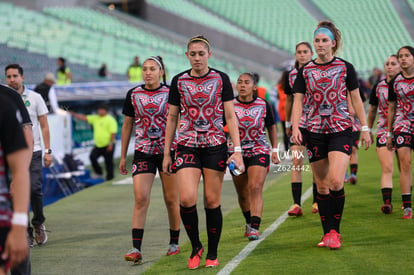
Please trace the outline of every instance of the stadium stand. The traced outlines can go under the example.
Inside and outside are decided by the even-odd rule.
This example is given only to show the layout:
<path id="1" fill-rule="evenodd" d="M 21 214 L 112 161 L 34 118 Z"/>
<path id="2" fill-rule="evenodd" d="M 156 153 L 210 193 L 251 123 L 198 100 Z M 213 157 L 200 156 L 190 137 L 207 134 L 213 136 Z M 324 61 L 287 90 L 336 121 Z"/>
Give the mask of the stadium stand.
<path id="1" fill-rule="evenodd" d="M 44 8 L 42 12 L 34 11 L 6 2 L 0 2 L 0 9 L 5 12 L 0 21 L 0 28 L 3 34 L 0 39 L 0 43 L 6 44 L 9 48 L 24 50 L 32 53 L 45 55 L 52 59 L 61 56 L 66 57 L 70 64 L 79 64 L 84 67 L 81 71 L 82 77 L 74 78 L 74 82 L 87 81 L 96 81 L 101 79 L 94 77 L 98 68 L 105 62 L 115 80 L 121 80 L 135 55 L 143 57 L 151 55 L 162 55 L 167 65 L 168 75 L 171 76 L 183 70 L 188 68 L 188 62 L 183 56 L 185 49 L 185 43 L 176 43 L 122 21 L 113 16 L 89 8 L 77 7 L 54 7 Z M 210 61 L 211 66 L 227 72 L 233 80 L 242 72 L 246 70 L 240 63 L 237 67 L 223 57 L 213 57 Z M 39 80 L 43 71 L 55 70 L 56 64 L 43 70 L 33 81 Z M 271 85 L 264 76 L 264 85 Z M 90 72 L 84 71 L 86 67 L 90 68 Z M 19 17 L 18 21 L 13 19 Z"/>
<path id="2" fill-rule="evenodd" d="M 236 36 L 241 39 L 260 46 L 263 47 L 269 48 L 272 47 L 262 40 L 256 37 L 250 33 L 236 25 L 235 25 L 211 12 L 194 3 L 190 1 L 184 0 L 177 0 L 173 1 L 167 0 L 148 0 L 147 2 L 162 8 L 172 13 L 178 14 L 178 15 L 199 23 L 203 24 L 209 27 L 233 36 Z"/>
<path id="3" fill-rule="evenodd" d="M 106 14 L 86 8 L 78 7 L 52 7 L 43 9 L 45 13 L 55 16 L 60 19 L 69 21 L 74 24 L 78 24 L 85 28 L 81 31 L 86 33 L 76 33 L 77 39 L 81 44 L 87 36 L 89 40 L 101 41 L 100 36 L 105 36 L 107 40 L 105 43 L 105 51 L 107 54 L 116 53 L 115 57 L 112 61 L 108 61 L 117 72 L 125 71 L 131 60 L 132 52 L 144 57 L 156 54 L 162 55 L 168 67 L 169 71 L 172 75 L 184 70 L 188 68 L 188 61 L 182 57 L 185 50 L 184 46 L 172 42 L 124 23 Z M 237 77 L 239 72 L 232 64 L 218 59 L 212 58 L 211 63 L 213 67 L 217 67 L 227 72 L 233 77 Z M 96 53 L 96 48 L 94 49 L 94 42 L 89 42 L 93 52 Z M 88 37 L 91 31 L 95 34 L 91 37 Z M 99 54 L 95 56 L 98 58 Z"/>
<path id="4" fill-rule="evenodd" d="M 273 0 L 268 0 L 256 1 L 253 6 L 250 0 L 225 0 L 227 1 L 215 0 L 206 1 L 200 0 L 192 0 L 200 5 L 205 7 L 232 22 L 240 26 L 282 49 L 289 51 L 290 53 L 294 53 L 295 45 L 300 41 L 311 41 L 313 29 L 317 22 L 297 1 Z"/>
<path id="5" fill-rule="evenodd" d="M 34 84 L 42 82 L 45 72 L 54 72 L 56 69 L 56 58 L 51 58 L 43 54 L 34 53 L 21 49 L 13 48 L 6 45 L 7 44 L 0 43 L 0 68 L 3 69 L 7 65 L 11 63 L 19 63 L 24 69 L 25 79 L 25 83 Z M 80 82 L 103 81 L 97 75 L 96 70 L 80 64 L 69 62 L 68 65 L 72 70 L 74 72 L 73 77 L 74 82 Z M 111 80 L 124 80 L 126 79 L 125 75 L 112 74 Z M 0 78 L 2 83 L 5 83 L 4 74 L 3 72 Z"/>
<path id="6" fill-rule="evenodd" d="M 381 67 L 385 58 L 396 51 L 402 45 L 408 44 L 412 45 L 413 41 L 400 19 L 391 2 L 387 0 L 369 1 L 352 0 L 348 1 L 334 0 L 327 5 L 325 0 L 311 0 L 312 3 L 341 29 L 344 39 L 344 52 L 340 55 L 354 64 L 357 70 L 363 75 L 369 73 L 373 67 Z M 293 52 L 295 43 L 303 40 L 312 41 L 311 35 L 317 23 L 316 19 L 312 17 L 298 1 L 270 0 L 260 1 L 251 6 L 251 1 L 245 0 L 229 0 L 225 1 L 215 0 L 206 1 L 200 0 L 191 0 L 214 12 L 254 33 L 281 48 Z M 407 0 L 411 5 L 413 0 Z M 252 13 L 259 16 L 251 16 Z"/>
<path id="7" fill-rule="evenodd" d="M 328 17 L 334 19 L 336 25 L 341 29 L 344 40 L 344 50 L 343 57 L 353 63 L 357 70 L 363 72 L 368 72 L 374 67 L 381 67 L 387 56 L 397 52 L 398 48 L 406 44 L 413 45 L 413 41 L 400 19 L 391 2 L 387 0 L 367 1 L 348 0 L 350 1 L 332 0 L 326 6 L 326 1 L 320 0 L 312 0 Z M 361 24 L 362 20 L 365 23 Z"/>

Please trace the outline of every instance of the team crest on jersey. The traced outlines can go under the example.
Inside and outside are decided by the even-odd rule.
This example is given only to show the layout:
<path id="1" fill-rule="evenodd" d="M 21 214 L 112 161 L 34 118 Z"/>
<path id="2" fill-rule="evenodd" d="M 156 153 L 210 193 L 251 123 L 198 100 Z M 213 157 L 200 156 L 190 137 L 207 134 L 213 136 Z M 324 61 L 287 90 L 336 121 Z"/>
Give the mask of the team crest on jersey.
<path id="1" fill-rule="evenodd" d="M 30 101 L 26 100 L 28 101 L 25 101 L 25 106 L 29 107 L 31 105 Z"/>
<path id="2" fill-rule="evenodd" d="M 385 145 L 387 140 L 386 137 L 381 137 L 381 139 L 380 137 L 378 141 L 380 145 L 381 143 L 383 145 L 384 143 Z"/>
<path id="3" fill-rule="evenodd" d="M 137 167 L 134 163 L 132 166 L 132 173 L 135 173 L 137 169 Z"/>
<path id="4" fill-rule="evenodd" d="M 197 84 L 196 89 L 198 92 L 203 92 L 204 90 L 204 89 L 203 85 L 198 85 Z"/>
<path id="5" fill-rule="evenodd" d="M 183 160 L 180 156 L 179 158 L 177 158 L 175 162 L 175 166 L 178 167 L 182 165 L 184 161 Z"/>
<path id="6" fill-rule="evenodd" d="M 397 144 L 403 144 L 404 142 L 404 137 L 400 136 L 398 136 L 397 140 Z"/>

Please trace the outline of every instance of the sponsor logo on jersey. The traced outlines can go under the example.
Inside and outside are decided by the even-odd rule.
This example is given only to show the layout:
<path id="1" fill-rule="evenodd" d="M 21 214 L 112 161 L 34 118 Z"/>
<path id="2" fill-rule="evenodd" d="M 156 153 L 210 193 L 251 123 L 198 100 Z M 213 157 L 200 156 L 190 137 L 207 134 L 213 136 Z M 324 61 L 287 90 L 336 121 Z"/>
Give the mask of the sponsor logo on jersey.
<path id="1" fill-rule="evenodd" d="M 312 151 L 308 149 L 307 150 L 306 148 L 308 157 L 310 160 L 313 156 Z"/>
<path id="2" fill-rule="evenodd" d="M 184 163 L 183 158 L 179 157 L 179 159 L 178 157 L 175 163 L 176 167 L 178 167 L 182 165 Z"/>

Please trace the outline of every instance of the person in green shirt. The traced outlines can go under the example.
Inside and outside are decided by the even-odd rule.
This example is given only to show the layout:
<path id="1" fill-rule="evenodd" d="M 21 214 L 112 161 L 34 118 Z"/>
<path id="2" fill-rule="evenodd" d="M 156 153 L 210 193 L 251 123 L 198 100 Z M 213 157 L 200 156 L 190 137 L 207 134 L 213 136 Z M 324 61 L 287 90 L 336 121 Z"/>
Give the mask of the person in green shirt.
<path id="1" fill-rule="evenodd" d="M 76 119 L 81 120 L 87 122 L 93 126 L 93 137 L 95 145 L 89 156 L 92 165 L 95 173 L 99 176 L 103 175 L 102 167 L 98 163 L 98 158 L 103 156 L 105 160 L 106 173 L 106 180 L 111 180 L 114 176 L 114 167 L 113 158 L 115 147 L 115 141 L 117 130 L 118 124 L 114 117 L 109 114 L 109 106 L 105 104 L 100 104 L 97 109 L 97 114 L 86 115 L 77 113 L 70 111 L 68 112 Z"/>
<path id="2" fill-rule="evenodd" d="M 56 85 L 66 85 L 71 84 L 72 80 L 72 74 L 70 68 L 66 66 L 66 62 L 65 58 L 61 57 L 60 56 L 57 60 L 58 69 L 57 70 L 57 78 Z"/>
<path id="3" fill-rule="evenodd" d="M 129 82 L 135 83 L 143 81 L 142 80 L 142 67 L 140 63 L 139 62 L 139 57 L 137 56 L 135 56 L 134 61 L 129 67 L 127 73 L 128 78 Z"/>

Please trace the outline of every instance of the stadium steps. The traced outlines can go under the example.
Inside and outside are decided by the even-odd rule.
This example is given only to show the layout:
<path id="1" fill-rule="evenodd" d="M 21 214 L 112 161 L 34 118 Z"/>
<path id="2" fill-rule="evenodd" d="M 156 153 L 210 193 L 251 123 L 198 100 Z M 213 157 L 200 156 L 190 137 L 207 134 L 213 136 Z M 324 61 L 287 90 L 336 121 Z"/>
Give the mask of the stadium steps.
<path id="1" fill-rule="evenodd" d="M 222 16 L 253 33 L 276 46 L 293 54 L 295 50 L 295 45 L 301 41 L 311 41 L 313 30 L 317 23 L 311 14 L 309 14 L 297 0 L 288 1 L 282 0 L 266 0 L 256 1 L 253 6 L 251 0 L 211 0 L 207 1 L 201 0 L 193 0 L 193 1 Z"/>
<path id="2" fill-rule="evenodd" d="M 177 0 L 173 1 L 169 0 L 147 0 L 147 3 L 159 7 L 177 15 L 190 20 L 204 25 L 208 27 L 235 37 L 239 39 L 244 40 L 250 43 L 266 48 L 273 48 L 270 44 L 256 37 L 247 31 L 243 29 L 222 17 L 217 15 L 206 9 L 202 6 L 190 1 L 184 0 Z"/>
<path id="3" fill-rule="evenodd" d="M 181 48 L 179 59 L 183 60 L 185 50 L 185 46 L 188 40 L 189 36 L 182 35 L 173 30 L 166 28 L 147 20 L 146 21 L 131 15 L 115 10 L 110 10 L 103 5 L 97 4 L 92 8 L 95 10 L 113 17 L 127 24 L 165 38 L 178 44 Z M 213 56 L 211 60 L 221 60 L 221 62 L 229 63 L 233 64 L 235 68 L 237 68 L 238 72 L 251 71 L 258 72 L 262 77 L 265 86 L 270 88 L 282 73 L 272 67 L 248 58 L 244 56 L 240 56 L 230 51 L 225 51 L 213 43 Z M 224 71 L 228 73 L 226 70 L 211 63 L 211 66 L 216 66 L 216 68 Z M 293 58 L 284 53 L 284 58 L 289 59 Z M 279 53 L 273 52 L 271 57 L 273 57 Z M 188 68 L 188 61 L 185 59 L 186 68 Z M 235 81 L 234 76 L 230 75 L 233 81 Z M 262 47 L 260 51 L 266 51 Z"/>
<path id="4" fill-rule="evenodd" d="M 318 21 L 325 20 L 327 20 L 327 16 L 317 7 L 310 1 L 308 0 L 299 0 L 300 4 Z"/>
<path id="5" fill-rule="evenodd" d="M 57 67 L 55 58 L 51 58 L 46 55 L 27 51 L 23 49 L 19 49 L 10 47 L 6 44 L 0 42 L 0 67 L 3 68 L 11 63 L 18 63 L 24 68 L 25 82 L 27 84 L 37 84 L 42 82 L 45 72 L 55 72 Z M 73 82 L 86 82 L 101 81 L 103 80 L 97 76 L 97 71 L 86 66 L 78 64 L 72 62 L 68 62 L 68 67 L 70 67 L 73 73 Z M 124 80 L 126 76 L 114 74 L 111 79 L 114 80 Z M 5 82 L 4 75 L 3 73 L 1 79 L 4 84 Z"/>
<path id="6" fill-rule="evenodd" d="M 160 21 L 158 16 L 153 21 L 148 14 L 145 21 L 141 19 L 116 10 L 110 10 L 104 6 L 98 4 L 93 7 L 96 10 L 116 18 L 125 23 L 136 27 L 165 38 L 178 44 L 181 45 L 180 59 L 185 51 L 185 46 L 190 36 L 186 33 L 178 33 L 178 29 L 171 28 L 171 26 L 162 26 Z M 241 72 L 248 68 L 249 71 L 255 71 L 261 74 L 264 79 L 277 79 L 281 72 L 268 65 L 253 58 L 251 59 L 246 56 L 241 56 L 234 52 L 234 47 L 230 51 L 220 47 L 220 46 L 213 42 L 213 60 L 215 59 L 222 60 L 228 63 L 232 63 Z M 249 47 L 249 51 L 266 52 L 270 54 L 266 56 L 267 60 L 275 58 L 280 54 L 277 49 L 274 51 L 268 51 L 264 48 L 260 47 L 255 47 L 254 45 Z M 194 24 L 194 22 L 176 16 L 173 21 L 180 21 L 180 24 L 185 25 Z M 287 55 L 284 52 L 282 55 L 284 59 L 292 59 L 291 55 Z M 174 16 L 176 15 L 165 11 L 165 16 Z M 198 33 L 203 33 L 202 31 L 198 30 Z M 278 62 L 268 64 L 278 64 Z M 218 70 L 223 68 L 217 67 Z M 191 33 L 192 36 L 195 33 Z"/>
<path id="7" fill-rule="evenodd" d="M 44 12 L 61 20 L 65 20 L 72 24 L 80 26 L 82 31 L 87 33 L 89 42 L 93 44 L 94 40 L 101 44 L 102 36 L 106 36 L 108 40 L 116 46 L 109 50 L 107 45 L 101 49 L 107 48 L 107 54 L 116 53 L 117 56 L 110 61 L 111 66 L 120 73 L 121 70 L 126 71 L 125 62 L 131 61 L 133 56 L 138 55 L 142 57 L 153 55 L 162 55 L 168 70 L 173 75 L 188 68 L 188 61 L 182 56 L 185 51 L 184 45 L 180 45 L 159 36 L 153 33 L 150 33 L 123 22 L 114 17 L 95 10 L 81 7 L 50 7 L 44 9 Z M 216 58 L 211 58 L 211 66 L 219 68 L 228 73 L 234 80 L 240 72 L 240 67 L 238 70 L 232 63 Z M 89 47 L 85 46 L 82 51 L 86 51 Z M 76 33 L 76 36 L 82 36 L 82 33 Z M 94 35 L 90 35 L 92 31 Z"/>
<path id="8" fill-rule="evenodd" d="M 409 33 L 412 39 L 414 39 L 414 0 L 392 0 L 392 2 L 401 19 L 401 20 Z"/>
<path id="9" fill-rule="evenodd" d="M 335 18 L 335 24 L 341 30 L 344 41 L 344 52 L 338 54 L 352 63 L 359 72 L 363 75 L 368 76 L 374 67 L 382 67 L 385 60 L 390 54 L 394 54 L 401 45 L 410 45 L 414 44 L 412 39 L 394 8 L 390 0 L 365 1 L 353 0 L 344 1 L 340 0 L 331 0 L 328 6 L 325 0 L 312 0 L 314 4 L 320 8 L 329 18 Z"/>

